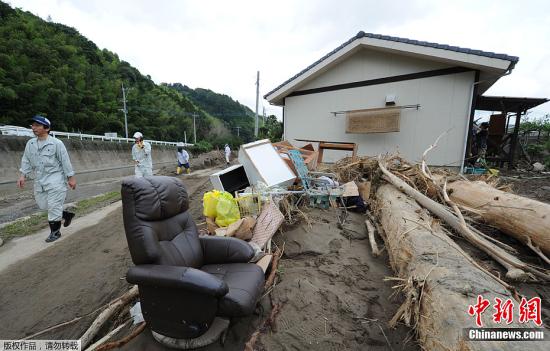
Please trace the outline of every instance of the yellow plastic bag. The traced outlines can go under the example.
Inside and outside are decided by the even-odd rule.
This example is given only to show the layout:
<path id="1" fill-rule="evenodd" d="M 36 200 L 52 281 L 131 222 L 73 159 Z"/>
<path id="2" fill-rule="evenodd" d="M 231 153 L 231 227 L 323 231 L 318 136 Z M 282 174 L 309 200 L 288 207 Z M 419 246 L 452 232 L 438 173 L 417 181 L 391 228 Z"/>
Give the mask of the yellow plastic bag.
<path id="1" fill-rule="evenodd" d="M 220 195 L 220 192 L 216 190 L 211 190 L 213 191 L 206 192 L 203 196 L 203 215 L 214 219 L 217 215 L 216 206 L 217 208 L 218 199 Z"/>
<path id="2" fill-rule="evenodd" d="M 240 215 L 238 206 L 236 201 L 230 193 L 226 192 L 219 193 L 219 195 L 216 207 L 217 216 L 215 222 L 218 226 L 222 227 L 226 227 L 240 219 Z"/>

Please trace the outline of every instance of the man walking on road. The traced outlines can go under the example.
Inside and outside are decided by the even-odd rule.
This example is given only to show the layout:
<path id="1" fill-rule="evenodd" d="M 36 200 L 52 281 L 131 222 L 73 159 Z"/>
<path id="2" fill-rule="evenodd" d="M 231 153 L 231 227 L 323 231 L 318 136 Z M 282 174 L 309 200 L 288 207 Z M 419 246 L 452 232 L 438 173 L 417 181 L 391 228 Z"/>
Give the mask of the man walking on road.
<path id="1" fill-rule="evenodd" d="M 52 124 L 47 118 L 38 115 L 32 118 L 32 131 L 35 136 L 28 141 L 22 158 L 20 170 L 21 174 L 17 182 L 19 188 L 24 188 L 26 180 L 33 170 L 36 174 L 34 181 L 34 194 L 36 202 L 40 209 L 47 210 L 49 227 L 51 232 L 45 241 L 50 242 L 57 240 L 61 236 L 60 227 L 63 218 L 65 227 L 69 226 L 75 214 L 62 209 L 66 197 L 67 185 L 72 189 L 76 189 L 76 181 L 67 150 L 61 141 L 48 135 Z"/>
<path id="2" fill-rule="evenodd" d="M 231 150 L 228 144 L 225 144 L 224 153 L 225 151 L 225 157 L 227 165 L 231 164 L 230 163 L 230 160 Z"/>
<path id="3" fill-rule="evenodd" d="M 177 172 L 175 172 L 179 175 L 182 171 L 182 167 L 186 169 L 186 173 L 189 174 L 190 172 L 189 156 L 188 152 L 184 149 L 184 147 L 183 143 L 178 143 L 177 148 L 177 159 L 178 163 Z"/>
<path id="4" fill-rule="evenodd" d="M 138 177 L 152 176 L 152 166 L 151 147 L 150 143 L 143 141 L 143 134 L 137 131 L 134 135 L 135 143 L 132 149 L 132 157 L 134 161 L 135 165 L 135 176 Z"/>

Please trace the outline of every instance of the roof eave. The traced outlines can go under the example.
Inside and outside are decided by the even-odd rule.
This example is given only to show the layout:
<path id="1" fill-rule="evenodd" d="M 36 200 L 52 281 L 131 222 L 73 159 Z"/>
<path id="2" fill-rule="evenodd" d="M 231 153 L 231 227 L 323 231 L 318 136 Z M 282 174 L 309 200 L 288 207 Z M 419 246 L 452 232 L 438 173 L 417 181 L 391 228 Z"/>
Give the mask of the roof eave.
<path id="1" fill-rule="evenodd" d="M 360 47 L 367 47 L 375 50 L 391 52 L 409 56 L 414 56 L 423 58 L 477 69 L 494 73 L 499 76 L 506 72 L 511 71 L 519 59 L 516 57 L 500 55 L 493 57 L 481 56 L 476 54 L 477 50 L 469 50 L 472 52 L 459 51 L 455 51 L 429 46 L 371 37 L 367 36 L 360 36 L 358 35 L 340 46 L 281 85 L 264 96 L 271 104 L 280 106 L 284 104 L 284 98 L 294 91 L 297 86 L 314 77 L 320 72 L 325 70 Z"/>

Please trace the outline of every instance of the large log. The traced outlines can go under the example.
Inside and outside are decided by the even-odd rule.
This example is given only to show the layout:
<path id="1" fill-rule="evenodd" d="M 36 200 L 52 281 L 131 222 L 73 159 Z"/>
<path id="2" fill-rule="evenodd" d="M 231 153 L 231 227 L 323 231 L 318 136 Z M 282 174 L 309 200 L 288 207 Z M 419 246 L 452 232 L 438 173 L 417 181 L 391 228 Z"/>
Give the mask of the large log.
<path id="1" fill-rule="evenodd" d="M 467 224 L 461 214 L 459 218 L 449 211 L 442 205 L 434 201 L 410 186 L 387 169 L 382 161 L 379 161 L 379 167 L 383 174 L 383 178 L 395 186 L 404 193 L 415 199 L 422 206 L 441 219 L 472 244 L 484 251 L 503 266 L 507 271 L 506 276 L 511 279 L 516 280 L 525 280 L 528 276 L 526 272 L 531 273 L 537 277 L 546 281 L 550 281 L 550 274 L 530 266 L 482 236 L 473 228 Z M 442 193 L 446 197 L 445 201 L 450 201 L 446 194 L 446 190 L 442 188 Z M 453 204 L 454 209 L 459 211 L 457 207 Z M 503 286 L 506 283 L 502 282 Z"/>
<path id="2" fill-rule="evenodd" d="M 460 180 L 448 184 L 449 195 L 452 200 L 460 205 L 477 210 L 485 222 L 499 229 L 503 232 L 527 244 L 530 239 L 533 244 L 541 249 L 545 254 L 550 255 L 550 204 L 544 203 L 524 197 L 499 190 L 481 181 L 466 181 Z"/>
<path id="3" fill-rule="evenodd" d="M 463 328 L 476 328 L 475 318 L 468 315 L 468 307 L 475 304 L 477 296 L 481 295 L 493 305 L 495 297 L 514 300 L 510 292 L 506 289 L 490 275 L 476 267 L 469 256 L 437 226 L 432 226 L 432 218 L 413 200 L 391 185 L 387 184 L 379 187 L 376 194 L 378 217 L 385 232 L 384 238 L 392 267 L 398 276 L 407 298 L 394 320 L 401 319 L 417 330 L 419 341 L 424 350 L 543 350 L 545 343 L 537 342 L 471 341 L 467 340 Z M 483 326 L 488 328 L 495 327 L 526 327 L 514 321 L 511 325 L 493 323 L 492 316 L 494 309 L 490 306 L 482 316 Z"/>

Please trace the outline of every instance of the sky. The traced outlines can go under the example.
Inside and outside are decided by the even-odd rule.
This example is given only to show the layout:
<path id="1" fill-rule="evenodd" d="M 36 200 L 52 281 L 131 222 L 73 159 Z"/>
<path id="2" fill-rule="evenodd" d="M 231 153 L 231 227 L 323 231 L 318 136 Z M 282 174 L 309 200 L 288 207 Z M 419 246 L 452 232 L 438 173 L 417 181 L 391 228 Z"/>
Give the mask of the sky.
<path id="1" fill-rule="evenodd" d="M 512 55 L 520 58 L 511 75 L 502 78 L 484 94 L 529 97 L 550 97 L 550 1 L 510 0 L 493 1 L 397 0 L 386 2 L 375 0 L 280 0 L 276 1 L 149 0 L 7 0 L 10 5 L 73 27 L 100 47 L 112 51 L 158 83 L 181 83 L 193 88 L 204 88 L 228 95 L 255 110 L 256 86 L 256 72 L 260 70 L 260 93 L 259 110 L 282 117 L 281 107 L 270 105 L 262 96 L 361 31 L 433 42 Z M 541 117 L 550 112 L 550 102 L 531 111 L 529 118 Z"/>

